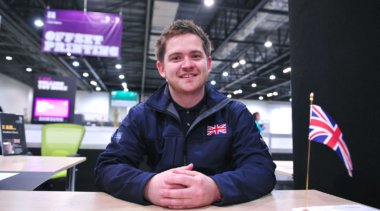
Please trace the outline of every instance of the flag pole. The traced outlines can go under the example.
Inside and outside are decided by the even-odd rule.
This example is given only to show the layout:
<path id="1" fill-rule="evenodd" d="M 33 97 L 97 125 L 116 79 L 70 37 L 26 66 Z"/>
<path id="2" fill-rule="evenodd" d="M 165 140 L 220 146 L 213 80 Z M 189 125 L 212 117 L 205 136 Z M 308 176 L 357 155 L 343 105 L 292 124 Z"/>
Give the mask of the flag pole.
<path id="1" fill-rule="evenodd" d="M 309 138 L 308 154 L 307 172 L 306 187 L 306 194 L 305 203 L 305 207 L 304 211 L 307 211 L 307 201 L 308 193 L 309 173 L 310 157 L 310 149 L 311 141 Z M 314 94 L 312 93 L 310 93 L 310 97 L 311 105 L 313 104 L 314 96 Z M 310 111 L 311 113 L 311 109 L 310 107 Z"/>

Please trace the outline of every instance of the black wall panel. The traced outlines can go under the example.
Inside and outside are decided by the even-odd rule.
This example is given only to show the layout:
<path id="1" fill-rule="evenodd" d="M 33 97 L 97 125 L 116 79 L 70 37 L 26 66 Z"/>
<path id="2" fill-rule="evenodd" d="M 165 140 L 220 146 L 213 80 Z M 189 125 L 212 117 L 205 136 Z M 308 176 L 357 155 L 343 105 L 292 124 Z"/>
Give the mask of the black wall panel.
<path id="1" fill-rule="evenodd" d="M 314 103 L 322 107 L 335 121 L 341 129 L 350 152 L 353 164 L 353 178 L 349 177 L 346 168 L 335 152 L 326 146 L 315 142 L 311 142 L 311 154 L 309 188 L 314 189 L 379 208 L 380 204 L 380 107 L 380 1 L 314 0 L 301 1 L 297 0 L 289 0 L 290 35 L 291 45 L 293 134 L 294 181 L 295 189 L 305 189 L 306 183 L 309 116 L 310 108 L 309 94 L 314 91 L 315 97 Z"/>

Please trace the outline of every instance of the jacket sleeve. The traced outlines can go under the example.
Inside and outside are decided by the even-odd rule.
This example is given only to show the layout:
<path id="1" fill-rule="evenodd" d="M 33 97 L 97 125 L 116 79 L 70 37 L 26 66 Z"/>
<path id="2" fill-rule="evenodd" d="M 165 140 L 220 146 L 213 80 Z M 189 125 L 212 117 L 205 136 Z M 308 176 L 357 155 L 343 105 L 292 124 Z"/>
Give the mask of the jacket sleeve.
<path id="1" fill-rule="evenodd" d="M 143 157 L 145 154 L 145 148 L 140 131 L 139 124 L 137 123 L 135 118 L 138 114 L 136 107 L 133 107 L 120 126 L 111 138 L 111 141 L 108 145 L 103 153 L 101 153 L 95 167 L 95 184 L 100 190 L 108 193 L 117 198 L 136 203 L 147 205 L 152 203 L 145 200 L 143 194 L 144 187 L 151 177 L 155 175 L 154 173 L 145 172 L 138 169 L 140 163 L 143 162 Z"/>
<path id="2" fill-rule="evenodd" d="M 275 186 L 276 180 L 274 173 L 275 167 L 267 146 L 263 140 L 256 125 L 253 117 L 245 106 L 241 105 L 231 109 L 232 111 L 229 118 L 231 119 L 230 128 L 232 125 L 233 139 L 231 148 L 233 171 L 224 172 L 210 177 L 217 183 L 217 184 L 223 195 L 222 201 L 212 204 L 218 206 L 240 203 L 250 201 L 261 197 L 271 192 Z"/>

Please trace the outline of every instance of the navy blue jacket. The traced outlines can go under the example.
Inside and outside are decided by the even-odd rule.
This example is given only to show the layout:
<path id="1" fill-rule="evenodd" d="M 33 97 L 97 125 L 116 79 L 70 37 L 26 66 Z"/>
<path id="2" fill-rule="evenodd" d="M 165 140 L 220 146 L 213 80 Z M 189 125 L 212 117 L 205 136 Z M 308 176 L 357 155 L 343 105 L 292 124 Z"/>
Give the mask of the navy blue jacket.
<path id="1" fill-rule="evenodd" d="M 97 187 L 113 196 L 124 200 L 141 204 L 152 204 L 144 200 L 143 191 L 146 184 L 153 175 L 164 171 L 193 163 L 195 170 L 211 177 L 217 184 L 223 194 L 223 200 L 213 205 L 225 205 L 245 202 L 256 199 L 272 191 L 276 181 L 274 174 L 275 165 L 272 160 L 265 143 L 262 139 L 253 117 L 244 104 L 229 99 L 206 83 L 207 101 L 200 114 L 191 126 L 186 134 L 184 134 L 179 116 L 171 101 L 167 82 L 147 100 L 131 108 L 121 125 L 112 137 L 111 142 L 99 157 L 95 168 L 96 182 Z M 217 134 L 207 135 L 207 127 L 217 125 L 226 124 L 227 134 Z M 147 162 L 150 167 L 150 172 L 145 172 L 138 169 L 139 165 L 143 160 L 144 155 L 147 155 Z"/>

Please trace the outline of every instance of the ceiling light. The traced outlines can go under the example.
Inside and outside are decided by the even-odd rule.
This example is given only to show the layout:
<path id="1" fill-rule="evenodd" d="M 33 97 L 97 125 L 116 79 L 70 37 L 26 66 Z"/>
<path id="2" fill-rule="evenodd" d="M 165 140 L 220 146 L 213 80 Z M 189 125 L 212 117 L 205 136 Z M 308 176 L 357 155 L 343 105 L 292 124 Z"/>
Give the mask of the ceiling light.
<path id="1" fill-rule="evenodd" d="M 5 56 L 6 60 L 10 60 L 14 59 L 10 56 L 6 56 L 6 58 Z"/>
<path id="2" fill-rule="evenodd" d="M 128 88 L 124 88 L 125 93 L 126 92 L 130 90 Z"/>
<path id="3" fill-rule="evenodd" d="M 122 85 L 124 88 L 127 87 L 127 83 L 125 82 L 123 82 Z"/>
<path id="4" fill-rule="evenodd" d="M 97 82 L 95 81 L 91 81 L 90 84 L 94 86 L 97 86 Z"/>
<path id="5" fill-rule="evenodd" d="M 286 67 L 283 71 L 283 73 L 287 73 L 291 72 L 291 68 L 289 66 L 287 69 Z"/>
<path id="6" fill-rule="evenodd" d="M 238 91 L 236 90 L 232 93 L 235 95 L 239 94 L 238 93 Z"/>
<path id="7" fill-rule="evenodd" d="M 243 92 L 240 88 L 238 91 L 239 95 L 240 94 Z"/>
<path id="8" fill-rule="evenodd" d="M 210 83 L 212 84 L 210 85 L 215 85 L 216 83 L 215 79 L 214 81 L 213 79 Z"/>
<path id="9" fill-rule="evenodd" d="M 272 97 L 274 95 L 272 93 L 268 93 L 267 96 L 268 97 Z"/>
<path id="10" fill-rule="evenodd" d="M 263 96 L 259 96 L 259 100 L 263 100 Z"/>
<path id="11" fill-rule="evenodd" d="M 45 24 L 40 20 L 36 20 L 34 23 L 36 26 L 41 27 Z"/>
<path id="12" fill-rule="evenodd" d="M 102 89 L 100 87 L 96 87 L 96 91 L 100 91 Z"/>
<path id="13" fill-rule="evenodd" d="M 239 66 L 239 62 L 235 62 L 232 66 L 232 68 L 237 68 Z"/>
<path id="14" fill-rule="evenodd" d="M 228 94 L 227 97 L 230 98 L 233 96 L 230 94 Z"/>
<path id="15" fill-rule="evenodd" d="M 269 78 L 272 80 L 274 80 L 276 78 L 275 75 L 272 74 Z"/>
<path id="16" fill-rule="evenodd" d="M 292 98 L 289 98 L 289 101 L 292 102 Z"/>
<path id="17" fill-rule="evenodd" d="M 71 64 L 73 64 L 73 66 L 78 67 L 79 66 L 79 62 L 75 61 Z"/>
<path id="18" fill-rule="evenodd" d="M 67 56 L 71 56 L 71 53 L 67 53 Z"/>
<path id="19" fill-rule="evenodd" d="M 121 64 L 117 64 L 116 63 L 115 68 L 120 69 L 122 68 L 122 65 Z"/>
<path id="20" fill-rule="evenodd" d="M 212 0 L 205 0 L 204 3 L 206 6 L 212 6 L 214 3 L 214 1 Z"/>
<path id="21" fill-rule="evenodd" d="M 86 72 L 84 72 L 83 75 L 83 77 L 88 77 L 90 75 Z"/>
<path id="22" fill-rule="evenodd" d="M 251 87 L 252 86 L 253 87 L 257 87 L 257 84 L 256 83 L 252 83 Z"/>
<path id="23" fill-rule="evenodd" d="M 273 92 L 273 95 L 276 96 L 279 94 L 277 92 Z"/>
<path id="24" fill-rule="evenodd" d="M 264 46 L 268 48 L 272 46 L 272 42 L 268 40 L 268 41 L 265 42 Z"/>
<path id="25" fill-rule="evenodd" d="M 32 68 L 26 68 L 27 73 L 28 72 L 31 72 L 32 70 Z"/>
<path id="26" fill-rule="evenodd" d="M 243 59 L 238 62 L 242 65 L 246 64 L 246 61 Z"/>
<path id="27" fill-rule="evenodd" d="M 227 75 L 228 77 L 228 72 L 223 72 L 223 74 L 222 75 L 226 77 Z"/>
<path id="28" fill-rule="evenodd" d="M 124 79 L 126 77 L 123 75 L 119 75 L 120 80 L 121 79 Z"/>

